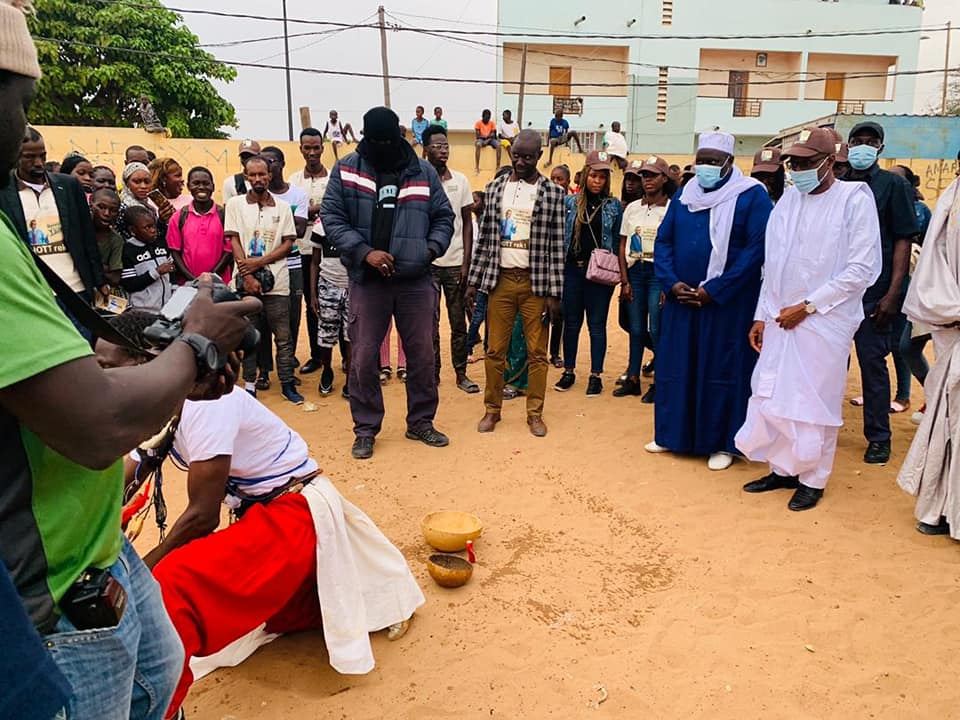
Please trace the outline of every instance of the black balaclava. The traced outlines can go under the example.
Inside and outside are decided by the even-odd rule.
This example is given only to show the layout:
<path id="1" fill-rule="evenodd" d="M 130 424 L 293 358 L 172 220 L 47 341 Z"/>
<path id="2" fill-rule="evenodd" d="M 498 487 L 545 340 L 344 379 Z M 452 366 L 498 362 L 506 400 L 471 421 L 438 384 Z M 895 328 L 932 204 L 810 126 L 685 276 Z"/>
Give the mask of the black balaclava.
<path id="1" fill-rule="evenodd" d="M 363 126 L 364 144 L 363 153 L 373 166 L 379 170 L 386 170 L 395 168 L 403 158 L 401 151 L 402 138 L 398 116 L 391 109 L 381 106 L 370 109 L 363 117 Z"/>

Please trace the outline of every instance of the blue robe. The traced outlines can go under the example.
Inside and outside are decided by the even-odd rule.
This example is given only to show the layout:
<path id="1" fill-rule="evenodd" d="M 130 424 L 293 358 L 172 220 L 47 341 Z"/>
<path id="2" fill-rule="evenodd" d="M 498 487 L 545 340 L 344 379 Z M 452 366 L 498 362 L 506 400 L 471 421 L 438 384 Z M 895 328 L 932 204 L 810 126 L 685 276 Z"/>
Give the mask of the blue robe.
<path id="1" fill-rule="evenodd" d="M 656 365 L 655 441 L 659 445 L 679 454 L 707 455 L 721 451 L 737 453 L 733 439 L 744 421 L 751 391 L 750 380 L 758 355 L 749 347 L 748 334 L 753 322 L 761 283 L 765 229 L 773 205 L 765 189 L 760 185 L 741 193 L 737 200 L 726 265 L 723 273 L 703 286 L 714 302 L 700 309 L 682 305 L 669 294 L 672 287 L 681 280 L 694 289 L 705 279 L 711 251 L 709 232 L 710 210 L 693 213 L 677 199 L 671 202 L 657 236 L 654 255 L 656 275 L 667 297 L 662 311 Z"/>

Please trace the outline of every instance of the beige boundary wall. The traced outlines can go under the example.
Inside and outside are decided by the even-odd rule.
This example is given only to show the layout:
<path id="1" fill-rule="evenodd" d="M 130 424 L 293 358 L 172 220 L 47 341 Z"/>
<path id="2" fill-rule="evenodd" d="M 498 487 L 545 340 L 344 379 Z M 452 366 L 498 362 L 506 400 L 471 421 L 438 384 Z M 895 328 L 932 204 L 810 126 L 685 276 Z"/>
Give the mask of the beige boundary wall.
<path id="1" fill-rule="evenodd" d="M 213 172 L 219 189 L 225 178 L 239 171 L 238 140 L 206 140 L 182 138 L 167 138 L 132 128 L 71 127 L 67 126 L 37 126 L 37 130 L 45 137 L 49 160 L 60 160 L 71 152 L 79 152 L 96 164 L 110 165 L 119 174 L 122 170 L 124 150 L 130 145 L 139 144 L 162 156 L 174 157 L 186 170 L 196 165 L 206 166 Z M 482 150 L 480 175 L 474 175 L 474 137 L 472 131 L 451 131 L 451 167 L 464 173 L 474 189 L 481 189 L 492 178 L 495 167 L 495 152 L 488 147 Z M 955 178 L 958 168 L 957 160 L 887 159 L 882 162 L 885 167 L 895 164 L 908 165 L 921 179 L 921 189 L 928 205 L 933 206 L 940 194 Z M 257 138 L 262 146 L 276 145 L 285 152 L 288 175 L 303 166 L 297 142 L 262 140 Z M 582 167 L 584 156 L 560 147 L 555 154 L 554 164 L 566 163 L 574 173 Z M 692 161 L 691 156 L 663 155 L 668 162 L 682 167 Z M 333 165 L 333 153 L 329 143 L 325 148 L 324 161 L 329 168 Z M 749 171 L 752 158 L 737 158 L 737 164 L 745 171 Z M 619 189 L 621 173 L 615 172 L 614 187 Z M 643 159 L 651 153 L 634 153 L 629 157 Z M 501 162 L 508 163 L 508 157 L 504 151 Z"/>

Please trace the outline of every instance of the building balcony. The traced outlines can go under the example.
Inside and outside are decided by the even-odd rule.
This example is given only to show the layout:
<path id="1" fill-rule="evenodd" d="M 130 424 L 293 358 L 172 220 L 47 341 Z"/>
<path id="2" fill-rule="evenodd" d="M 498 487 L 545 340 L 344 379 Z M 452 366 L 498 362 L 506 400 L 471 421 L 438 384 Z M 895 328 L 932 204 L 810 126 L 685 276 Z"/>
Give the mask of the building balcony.
<path id="1" fill-rule="evenodd" d="M 762 108 L 762 101 L 749 99 L 733 99 L 733 117 L 760 117 Z"/>
<path id="2" fill-rule="evenodd" d="M 840 115 L 860 115 L 865 113 L 865 101 L 861 100 L 842 100 L 837 102 L 836 113 Z"/>

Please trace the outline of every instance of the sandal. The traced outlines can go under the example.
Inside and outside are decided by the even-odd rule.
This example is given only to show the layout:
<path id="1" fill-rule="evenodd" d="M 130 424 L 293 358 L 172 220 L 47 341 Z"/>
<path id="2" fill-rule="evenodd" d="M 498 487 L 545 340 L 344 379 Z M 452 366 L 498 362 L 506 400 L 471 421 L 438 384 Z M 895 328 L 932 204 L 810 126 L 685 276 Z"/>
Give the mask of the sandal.
<path id="1" fill-rule="evenodd" d="M 864 404 L 864 400 L 863 396 L 858 396 L 850 399 L 850 404 L 856 407 L 862 407 Z"/>
<path id="2" fill-rule="evenodd" d="M 890 410 L 890 414 L 895 414 L 904 412 L 910 408 L 910 404 L 909 400 L 902 402 L 898 400 L 891 401 Z"/>
<path id="3" fill-rule="evenodd" d="M 480 389 L 479 385 L 468 377 L 464 377 L 462 381 L 458 383 L 457 388 L 469 394 L 474 394 L 479 393 Z"/>

